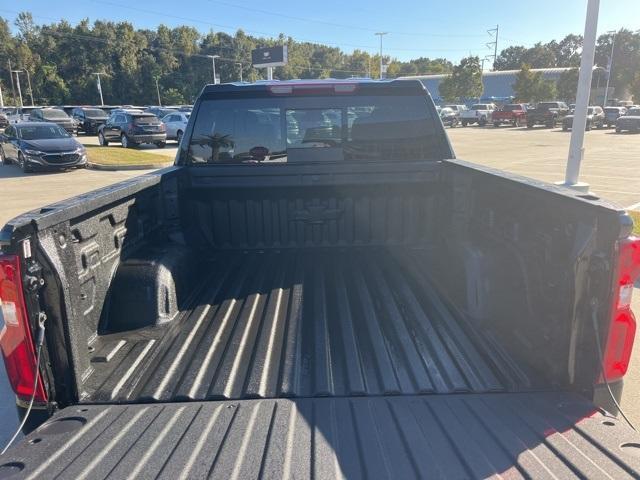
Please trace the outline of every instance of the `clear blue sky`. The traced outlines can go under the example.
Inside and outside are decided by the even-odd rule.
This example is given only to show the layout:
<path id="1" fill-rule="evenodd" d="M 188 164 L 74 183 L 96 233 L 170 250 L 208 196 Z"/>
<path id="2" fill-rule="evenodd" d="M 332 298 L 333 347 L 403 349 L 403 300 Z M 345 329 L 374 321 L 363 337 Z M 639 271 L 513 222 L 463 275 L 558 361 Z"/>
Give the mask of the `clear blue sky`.
<path id="1" fill-rule="evenodd" d="M 307 40 L 339 46 L 348 51 L 358 48 L 373 52 L 378 50 L 378 38 L 373 35 L 377 31 L 390 31 L 384 40 L 384 52 L 402 60 L 423 56 L 448 58 L 455 61 L 469 54 L 484 56 L 491 52 L 484 44 L 492 40 L 485 30 L 500 25 L 499 50 L 513 44 L 531 45 L 536 42 L 562 38 L 569 33 L 583 33 L 587 0 L 324 0 L 320 1 L 286 0 L 275 2 L 252 0 L 160 0 L 148 1 L 114 0 L 21 0 L 17 2 L 4 2 L 0 8 L 0 15 L 13 22 L 18 10 L 31 11 L 37 23 L 47 23 L 64 19 L 74 24 L 83 18 L 95 19 L 126 20 L 141 28 L 152 28 L 162 23 L 171 26 L 188 24 L 204 32 L 212 30 L 232 33 L 240 27 L 250 34 L 275 36 L 281 32 L 298 40 Z M 599 33 L 624 27 L 633 30 L 640 30 L 640 0 L 600 0 Z"/>

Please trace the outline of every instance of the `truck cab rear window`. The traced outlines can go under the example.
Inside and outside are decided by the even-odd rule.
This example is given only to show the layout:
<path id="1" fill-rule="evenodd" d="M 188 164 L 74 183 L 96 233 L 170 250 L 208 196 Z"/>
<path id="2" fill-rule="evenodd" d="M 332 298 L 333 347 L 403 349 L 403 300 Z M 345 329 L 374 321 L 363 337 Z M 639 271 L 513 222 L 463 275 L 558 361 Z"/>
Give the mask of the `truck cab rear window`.
<path id="1" fill-rule="evenodd" d="M 204 100 L 198 110 L 188 151 L 189 162 L 193 164 L 255 164 L 340 161 L 364 161 L 441 159 L 445 155 L 425 98 L 417 96 L 340 96 L 310 97 L 286 97 L 231 100 Z"/>

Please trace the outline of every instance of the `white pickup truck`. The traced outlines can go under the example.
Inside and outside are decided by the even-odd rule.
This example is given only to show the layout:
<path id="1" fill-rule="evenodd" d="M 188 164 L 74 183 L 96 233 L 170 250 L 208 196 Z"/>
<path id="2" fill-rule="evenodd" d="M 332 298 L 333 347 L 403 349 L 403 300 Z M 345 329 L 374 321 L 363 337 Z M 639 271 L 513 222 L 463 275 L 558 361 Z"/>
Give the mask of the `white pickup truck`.
<path id="1" fill-rule="evenodd" d="M 496 105 L 492 103 L 487 104 L 473 104 L 470 109 L 460 113 L 460 120 L 463 126 L 476 123 L 481 126 L 485 125 L 489 122 L 491 122 L 492 114 L 496 109 Z"/>

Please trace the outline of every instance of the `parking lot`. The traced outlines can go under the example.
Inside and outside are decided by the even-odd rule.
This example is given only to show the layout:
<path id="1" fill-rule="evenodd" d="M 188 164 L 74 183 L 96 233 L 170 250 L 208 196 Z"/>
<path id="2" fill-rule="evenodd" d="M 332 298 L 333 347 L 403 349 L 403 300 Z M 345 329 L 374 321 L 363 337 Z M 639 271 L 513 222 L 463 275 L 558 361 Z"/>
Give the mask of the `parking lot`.
<path id="1" fill-rule="evenodd" d="M 568 149 L 570 134 L 559 129 L 551 130 L 545 129 L 460 127 L 448 130 L 452 144 L 459 158 L 538 179 L 551 182 L 563 179 Z M 586 135 L 586 150 L 581 179 L 590 183 L 592 192 L 617 203 L 623 208 L 640 210 L 640 170 L 638 166 L 640 147 L 640 135 L 617 134 L 611 129 L 590 131 Z M 24 174 L 15 166 L 1 166 L 0 171 L 0 224 L 23 212 L 134 176 L 143 174 L 149 171 L 114 171 L 79 170 L 57 173 Z M 637 401 L 640 395 L 640 340 L 636 336 L 636 346 L 630 371 L 627 376 L 623 405 L 632 419 L 640 423 L 640 405 Z M 7 384 L 4 368 L 0 368 L 0 418 L 5 426 L 0 433 L 0 444 L 10 435 L 9 430 L 17 425 L 13 396 Z M 169 143 L 166 148 L 144 147 L 144 151 L 165 155 L 171 159 L 176 153 L 176 143 Z M 88 144 L 98 143 L 96 137 L 79 136 L 79 140 Z M 635 310 L 640 312 L 640 291 L 634 297 Z"/>

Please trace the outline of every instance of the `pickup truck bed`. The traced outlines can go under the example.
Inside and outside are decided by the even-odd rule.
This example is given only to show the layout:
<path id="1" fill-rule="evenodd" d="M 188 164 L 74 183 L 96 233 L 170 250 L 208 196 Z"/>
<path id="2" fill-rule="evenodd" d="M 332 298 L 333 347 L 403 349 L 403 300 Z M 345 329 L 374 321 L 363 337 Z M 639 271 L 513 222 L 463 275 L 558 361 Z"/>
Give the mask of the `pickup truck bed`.
<path id="1" fill-rule="evenodd" d="M 91 405 L 65 408 L 3 457 L 0 474 L 16 474 L 10 478 L 58 478 L 62 479 L 137 478 L 193 479 L 198 478 L 312 478 L 321 479 L 350 478 L 563 478 L 637 478 L 640 474 L 640 444 L 636 443 L 637 434 L 613 417 L 605 416 L 580 396 L 561 393 L 427 395 L 251 400 L 123 405 Z"/>
<path id="2" fill-rule="evenodd" d="M 527 378 L 495 343 L 463 327 L 430 285 L 425 272 L 420 269 L 422 250 L 400 251 L 372 248 L 339 249 L 298 249 L 269 252 L 223 252 L 214 257 L 204 270 L 208 273 L 189 307 L 170 330 L 154 328 L 121 334 L 104 335 L 92 359 L 94 372 L 85 384 L 86 401 L 104 402 L 137 400 L 154 401 L 326 396 L 471 392 L 498 391 L 528 386 Z"/>

